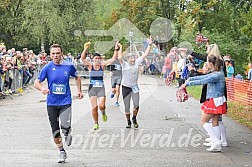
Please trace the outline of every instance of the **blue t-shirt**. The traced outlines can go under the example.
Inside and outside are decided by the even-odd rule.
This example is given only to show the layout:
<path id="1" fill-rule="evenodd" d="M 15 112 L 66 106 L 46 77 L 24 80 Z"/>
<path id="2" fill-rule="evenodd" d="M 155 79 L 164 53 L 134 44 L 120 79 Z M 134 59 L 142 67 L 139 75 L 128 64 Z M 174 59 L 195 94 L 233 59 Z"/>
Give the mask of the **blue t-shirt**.
<path id="1" fill-rule="evenodd" d="M 60 106 L 67 105 L 72 103 L 71 92 L 69 84 L 69 80 L 70 76 L 76 77 L 77 75 L 76 70 L 73 64 L 69 62 L 65 61 L 63 61 L 63 63 L 59 65 L 56 65 L 52 62 L 49 63 L 43 68 L 38 76 L 38 78 L 42 83 L 46 78 L 48 83 L 48 87 L 50 91 L 48 95 L 47 96 L 47 105 L 50 106 Z"/>
<path id="2" fill-rule="evenodd" d="M 227 78 L 232 78 L 234 74 L 234 67 L 232 66 L 228 66 L 226 67 L 227 73 Z"/>

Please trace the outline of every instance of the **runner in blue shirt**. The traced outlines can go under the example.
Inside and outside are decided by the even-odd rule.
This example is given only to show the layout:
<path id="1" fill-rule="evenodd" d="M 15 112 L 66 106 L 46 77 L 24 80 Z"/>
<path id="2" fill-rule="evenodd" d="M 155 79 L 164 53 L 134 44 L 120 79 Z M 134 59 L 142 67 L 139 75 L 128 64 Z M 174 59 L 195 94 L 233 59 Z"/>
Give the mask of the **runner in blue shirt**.
<path id="1" fill-rule="evenodd" d="M 45 66 L 41 71 L 39 75 L 34 84 L 35 88 L 39 89 L 45 96 L 47 93 L 47 110 L 55 144 L 56 144 L 60 151 L 58 162 L 59 163 L 65 162 L 67 155 L 65 149 L 64 151 L 62 139 L 60 133 L 60 128 L 65 137 L 65 141 L 68 146 L 70 146 L 72 141 L 71 130 L 71 103 L 72 105 L 71 92 L 69 82 L 70 76 L 75 77 L 76 82 L 78 90 L 78 98 L 80 99 L 84 97 L 81 91 L 81 79 L 77 75 L 76 70 L 73 64 L 69 62 L 63 60 L 62 49 L 60 45 L 55 44 L 50 47 L 50 54 L 53 60 Z M 42 82 L 47 78 L 48 87 L 43 87 Z M 60 118 L 61 125 L 59 125 L 59 120 Z"/>

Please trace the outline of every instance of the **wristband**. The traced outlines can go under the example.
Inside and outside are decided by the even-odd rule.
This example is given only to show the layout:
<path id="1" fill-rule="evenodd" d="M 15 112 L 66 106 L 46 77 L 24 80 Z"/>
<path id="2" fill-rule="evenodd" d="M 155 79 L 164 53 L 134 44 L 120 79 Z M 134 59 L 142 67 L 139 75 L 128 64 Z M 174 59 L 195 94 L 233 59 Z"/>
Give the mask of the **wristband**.
<path id="1" fill-rule="evenodd" d="M 115 49 L 115 51 L 119 51 L 121 49 L 119 48 L 117 49 Z"/>

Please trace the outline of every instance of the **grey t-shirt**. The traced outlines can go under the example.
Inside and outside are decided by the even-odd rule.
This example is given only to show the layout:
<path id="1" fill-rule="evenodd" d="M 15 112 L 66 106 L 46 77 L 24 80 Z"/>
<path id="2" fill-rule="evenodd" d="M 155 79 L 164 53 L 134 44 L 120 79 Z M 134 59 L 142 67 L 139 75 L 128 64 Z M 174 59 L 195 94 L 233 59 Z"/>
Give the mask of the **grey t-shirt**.
<path id="1" fill-rule="evenodd" d="M 136 85 L 137 85 L 138 78 L 139 74 L 139 66 L 142 62 L 143 61 L 142 57 L 138 57 L 140 58 L 137 58 L 134 65 L 132 65 L 127 62 L 123 61 L 122 68 L 122 82 L 121 82 L 123 86 L 129 87 L 131 88 L 135 86 Z"/>
<path id="2" fill-rule="evenodd" d="M 113 73 L 113 76 L 122 76 L 122 67 L 118 59 L 117 59 L 111 64 L 110 69 Z"/>

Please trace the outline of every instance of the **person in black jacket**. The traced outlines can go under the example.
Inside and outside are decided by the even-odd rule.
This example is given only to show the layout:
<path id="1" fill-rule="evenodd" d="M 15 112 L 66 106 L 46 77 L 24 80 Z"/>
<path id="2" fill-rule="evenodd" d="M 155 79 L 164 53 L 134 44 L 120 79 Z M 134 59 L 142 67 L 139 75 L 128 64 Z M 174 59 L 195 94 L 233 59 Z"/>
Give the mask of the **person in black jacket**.
<path id="1" fill-rule="evenodd" d="M 189 63 L 187 64 L 189 72 L 188 75 L 188 77 L 187 78 L 196 76 L 201 75 L 199 72 L 197 72 L 195 68 L 195 64 L 191 63 Z"/>
<path id="2" fill-rule="evenodd" d="M 207 61 L 207 57 L 209 54 L 213 54 L 214 55 L 219 56 L 222 61 L 223 67 L 222 65 L 222 69 L 226 78 L 227 74 L 226 73 L 226 67 L 224 62 L 222 58 L 217 45 L 215 44 L 211 44 L 210 46 L 207 42 L 207 49 L 206 53 L 208 54 L 204 54 L 193 52 L 193 51 L 182 48 L 178 49 L 181 51 L 185 51 L 187 52 L 187 56 L 188 55 L 194 56 L 193 57 L 201 60 L 206 62 Z M 206 85 L 203 85 L 202 90 L 200 101 L 200 103 L 204 103 L 206 99 Z M 225 86 L 225 96 L 227 99 L 227 91 Z"/>

